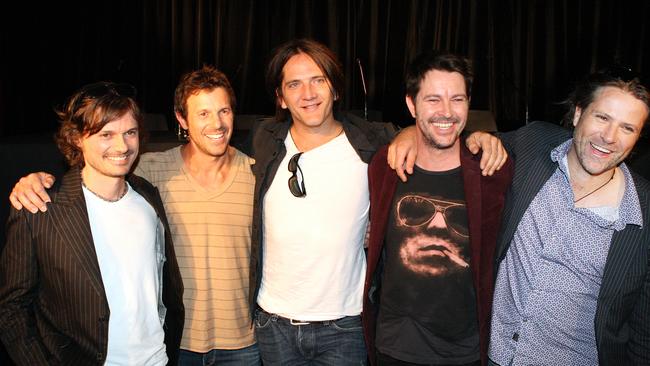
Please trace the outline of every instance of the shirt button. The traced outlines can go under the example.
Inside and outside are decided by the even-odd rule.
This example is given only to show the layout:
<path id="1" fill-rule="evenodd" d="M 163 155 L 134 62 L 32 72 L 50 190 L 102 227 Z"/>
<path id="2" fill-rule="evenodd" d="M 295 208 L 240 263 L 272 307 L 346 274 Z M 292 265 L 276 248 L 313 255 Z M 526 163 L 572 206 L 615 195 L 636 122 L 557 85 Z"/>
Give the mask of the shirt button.
<path id="1" fill-rule="evenodd" d="M 512 337 L 512 339 L 516 342 L 518 342 L 519 336 L 519 334 L 518 333 L 514 333 Z"/>
<path id="2" fill-rule="evenodd" d="M 103 354 L 101 353 L 97 353 L 97 359 L 98 361 L 102 361 L 103 359 Z"/>

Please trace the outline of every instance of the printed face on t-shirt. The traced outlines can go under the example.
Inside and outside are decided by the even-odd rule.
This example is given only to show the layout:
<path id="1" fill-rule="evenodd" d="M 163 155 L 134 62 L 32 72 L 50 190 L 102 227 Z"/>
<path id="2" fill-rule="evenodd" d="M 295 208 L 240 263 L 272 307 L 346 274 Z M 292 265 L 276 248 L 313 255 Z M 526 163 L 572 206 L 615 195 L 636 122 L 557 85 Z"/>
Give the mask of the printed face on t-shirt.
<path id="1" fill-rule="evenodd" d="M 399 256 L 404 268 L 414 273 L 428 277 L 436 277 L 469 268 L 468 254 L 462 252 L 467 245 L 469 239 L 467 227 L 466 206 L 464 202 L 444 199 L 423 194 L 409 194 L 401 197 L 397 203 L 395 214 L 395 221 L 397 230 L 401 231 L 403 239 L 399 249 Z"/>

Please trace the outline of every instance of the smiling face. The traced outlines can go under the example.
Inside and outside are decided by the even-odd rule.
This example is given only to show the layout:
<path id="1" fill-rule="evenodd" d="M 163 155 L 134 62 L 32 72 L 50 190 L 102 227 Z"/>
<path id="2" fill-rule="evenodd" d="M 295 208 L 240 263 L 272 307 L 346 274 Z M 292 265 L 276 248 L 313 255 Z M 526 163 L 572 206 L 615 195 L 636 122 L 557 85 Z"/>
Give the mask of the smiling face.
<path id="1" fill-rule="evenodd" d="M 122 178 L 129 172 L 132 165 L 138 155 L 139 147 L 139 138 L 138 123 L 130 112 L 117 119 L 107 123 L 104 126 L 100 131 L 92 135 L 87 135 L 80 138 L 78 145 L 82 152 L 85 165 L 83 169 L 84 175 L 84 179 L 93 180 L 107 178 Z"/>
<path id="2" fill-rule="evenodd" d="M 592 103 L 583 110 L 577 107 L 573 122 L 575 127 L 573 144 L 569 153 L 569 162 L 573 172 L 585 172 L 594 176 L 610 172 L 628 156 L 638 139 L 648 114 L 648 109 L 644 103 L 624 90 L 614 87 L 604 87 L 597 91 Z"/>
<path id="3" fill-rule="evenodd" d="M 420 85 L 420 89 L 414 101 L 411 97 L 406 96 L 406 103 L 412 115 L 416 120 L 418 140 L 423 142 L 425 147 L 440 149 L 446 149 L 459 146 L 459 136 L 466 124 L 469 108 L 469 100 L 466 89 L 465 79 L 460 73 L 443 71 L 434 69 L 426 73 Z"/>
<path id="4" fill-rule="evenodd" d="M 176 116 L 181 126 L 188 131 L 189 137 L 189 142 L 187 146 L 190 150 L 192 154 L 200 154 L 211 157 L 218 157 L 222 156 L 227 152 L 230 139 L 232 134 L 234 114 L 232 110 L 229 96 L 225 89 L 220 87 L 210 91 L 206 90 L 201 90 L 197 93 L 191 95 L 186 101 L 187 118 L 183 118 L 178 112 Z"/>
<path id="5" fill-rule="evenodd" d="M 327 127 L 334 122 L 333 111 L 333 105 L 335 98 L 330 84 L 325 75 L 311 57 L 303 53 L 300 53 L 291 57 L 283 67 L 283 78 L 281 86 L 281 92 L 277 96 L 282 108 L 290 111 L 294 124 L 301 127 L 310 128 L 316 128 Z"/>

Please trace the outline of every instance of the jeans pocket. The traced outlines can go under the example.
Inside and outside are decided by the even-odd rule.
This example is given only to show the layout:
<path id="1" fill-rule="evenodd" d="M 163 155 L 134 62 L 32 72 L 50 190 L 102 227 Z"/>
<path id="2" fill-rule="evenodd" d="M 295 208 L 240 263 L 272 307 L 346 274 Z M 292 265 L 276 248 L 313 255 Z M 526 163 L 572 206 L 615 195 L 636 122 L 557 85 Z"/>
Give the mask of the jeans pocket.
<path id="1" fill-rule="evenodd" d="M 258 329 L 262 329 L 266 327 L 270 324 L 272 315 L 258 309 L 255 312 L 255 327 Z"/>
<path id="2" fill-rule="evenodd" d="M 342 318 L 332 322 L 332 327 L 340 331 L 359 331 L 362 327 L 361 316 L 349 316 Z"/>

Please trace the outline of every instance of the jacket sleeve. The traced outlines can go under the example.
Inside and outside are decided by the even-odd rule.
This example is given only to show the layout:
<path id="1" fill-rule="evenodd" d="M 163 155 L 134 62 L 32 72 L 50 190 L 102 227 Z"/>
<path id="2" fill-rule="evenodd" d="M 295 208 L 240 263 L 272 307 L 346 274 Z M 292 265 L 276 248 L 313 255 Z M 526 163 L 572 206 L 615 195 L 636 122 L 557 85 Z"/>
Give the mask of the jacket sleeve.
<path id="1" fill-rule="evenodd" d="M 648 268 L 642 291 L 637 301 L 631 317 L 629 321 L 630 327 L 630 339 L 628 345 L 628 354 L 634 365 L 650 365 L 650 258 L 648 261 Z"/>
<path id="2" fill-rule="evenodd" d="M 34 306 L 39 280 L 38 263 L 28 215 L 34 215 L 24 210 L 18 211 L 12 208 L 7 224 L 7 241 L 0 260 L 0 336 L 9 354 L 17 365 L 48 365 L 50 359 L 35 324 Z M 40 212 L 36 215 L 45 215 Z"/>

